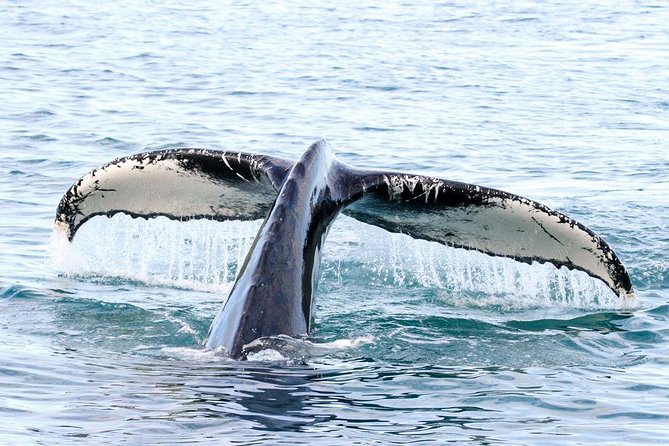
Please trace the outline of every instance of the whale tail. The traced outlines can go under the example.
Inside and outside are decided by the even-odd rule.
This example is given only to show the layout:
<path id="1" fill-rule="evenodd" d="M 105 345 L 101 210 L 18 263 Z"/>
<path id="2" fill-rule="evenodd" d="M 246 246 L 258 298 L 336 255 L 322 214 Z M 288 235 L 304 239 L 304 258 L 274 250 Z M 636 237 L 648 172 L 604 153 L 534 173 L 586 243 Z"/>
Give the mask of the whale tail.
<path id="1" fill-rule="evenodd" d="M 164 216 L 174 220 L 209 219 L 221 221 L 228 220 L 256 220 L 264 217 L 272 205 L 278 189 L 284 180 L 293 163 L 268 156 L 190 148 L 180 148 L 143 153 L 116 159 L 84 175 L 63 196 L 58 207 L 55 223 L 55 230 L 63 234 L 71 241 L 80 227 L 90 218 L 101 215 L 111 217 L 119 212 L 135 217 L 149 218 Z"/>
<path id="2" fill-rule="evenodd" d="M 342 200 L 343 213 L 363 222 L 396 232 L 458 248 L 473 250 L 493 256 L 511 258 L 524 263 L 543 262 L 582 271 L 602 281 L 620 297 L 631 298 L 633 294 L 630 278 L 617 255 L 602 238 L 580 223 L 535 201 L 499 190 L 428 176 L 391 172 L 359 170 L 338 162 L 335 182 L 326 186 L 338 189 L 331 194 Z M 57 210 L 55 229 L 71 239 L 87 220 L 97 215 L 111 216 L 119 212 L 143 218 L 163 216 L 173 219 L 254 220 L 266 217 L 294 166 L 293 162 L 269 156 L 199 149 L 173 149 L 139 154 L 115 160 L 83 176 L 64 195 Z M 328 144 L 320 140 L 308 150 L 323 150 Z"/>

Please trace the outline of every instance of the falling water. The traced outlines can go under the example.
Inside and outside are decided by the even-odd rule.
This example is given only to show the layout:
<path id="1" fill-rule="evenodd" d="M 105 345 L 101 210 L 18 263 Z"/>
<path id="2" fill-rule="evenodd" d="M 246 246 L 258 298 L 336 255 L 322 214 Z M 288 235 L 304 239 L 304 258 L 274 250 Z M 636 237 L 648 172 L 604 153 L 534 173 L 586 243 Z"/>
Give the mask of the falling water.
<path id="1" fill-rule="evenodd" d="M 477 252 L 451 248 L 393 233 L 342 216 L 334 225 L 324 251 L 321 282 L 323 287 L 344 286 L 352 281 L 377 286 L 436 289 L 439 297 L 452 305 L 483 306 L 497 305 L 504 308 L 559 306 L 582 308 L 618 308 L 621 302 L 605 285 L 581 272 L 558 268 L 548 264 L 522 264 L 506 258 L 494 258 Z M 52 253 L 54 266 L 64 274 L 102 280 L 116 279 L 136 281 L 149 285 L 172 286 L 203 291 L 219 292 L 229 289 L 252 243 L 261 222 L 217 222 L 201 220 L 179 222 L 160 217 L 149 221 L 118 215 L 112 218 L 96 217 L 80 229 L 73 243 L 54 238 Z"/>

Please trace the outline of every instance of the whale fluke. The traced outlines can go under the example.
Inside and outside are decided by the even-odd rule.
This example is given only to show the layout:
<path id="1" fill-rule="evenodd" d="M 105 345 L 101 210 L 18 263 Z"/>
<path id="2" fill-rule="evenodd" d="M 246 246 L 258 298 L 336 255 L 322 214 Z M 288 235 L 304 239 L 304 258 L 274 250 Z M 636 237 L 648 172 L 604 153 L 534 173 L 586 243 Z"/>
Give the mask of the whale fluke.
<path id="1" fill-rule="evenodd" d="M 366 188 L 363 198 L 348 206 L 343 213 L 356 219 L 396 233 L 403 233 L 415 238 L 441 243 L 448 246 L 477 251 L 491 256 L 506 257 L 525 263 L 540 262 L 582 271 L 604 282 L 621 298 L 633 298 L 633 293 L 630 278 L 617 255 L 603 239 L 587 227 L 565 215 L 535 201 L 502 191 L 475 185 L 419 175 L 390 172 L 360 172 L 356 175 Z"/>
<path id="2" fill-rule="evenodd" d="M 176 220 L 202 219 L 225 220 L 254 220 L 264 218 L 275 198 L 277 191 L 293 163 L 269 156 L 191 148 L 181 148 L 148 152 L 120 158 L 91 171 L 78 180 L 65 194 L 59 204 L 54 228 L 65 235 L 71 241 L 77 231 L 88 219 L 100 215 L 112 216 L 119 212 L 136 217 L 148 218 L 163 216 Z"/>
<path id="3" fill-rule="evenodd" d="M 297 162 L 261 155 L 200 149 L 174 149 L 144 153 L 115 160 L 85 175 L 66 192 L 57 209 L 55 229 L 72 239 L 83 223 L 97 215 L 113 215 L 120 212 L 143 218 L 162 216 L 177 220 L 200 218 L 219 220 L 244 220 L 265 219 L 244 262 L 228 299 L 209 330 L 205 345 L 212 348 L 222 347 L 231 357 L 244 357 L 244 346 L 258 338 L 283 334 L 296 336 L 309 333 L 313 295 L 317 284 L 321 247 L 332 223 L 340 212 L 366 223 L 417 238 L 527 263 L 544 262 L 582 271 L 602 281 L 621 298 L 633 298 L 631 281 L 621 261 L 607 243 L 591 230 L 574 220 L 537 202 L 499 190 L 422 175 L 355 169 L 337 160 L 328 144 L 322 140 L 312 145 Z"/>

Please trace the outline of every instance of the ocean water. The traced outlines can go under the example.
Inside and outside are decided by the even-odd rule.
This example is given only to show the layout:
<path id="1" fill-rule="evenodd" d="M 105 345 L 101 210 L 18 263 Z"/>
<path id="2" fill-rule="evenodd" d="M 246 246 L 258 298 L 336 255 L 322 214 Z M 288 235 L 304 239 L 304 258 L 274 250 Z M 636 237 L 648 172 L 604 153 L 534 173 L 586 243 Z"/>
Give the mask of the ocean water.
<path id="1" fill-rule="evenodd" d="M 560 444 L 668 444 L 669 440 L 669 22 L 669 11 L 663 2 L 492 2 L 229 2 L 130 1 L 7 1 L 0 3 L 0 444 Z M 326 244 L 312 334 L 305 339 L 276 338 L 246 361 L 229 360 L 200 347 L 209 325 L 222 303 L 259 223 L 151 220 L 97 217 L 86 224 L 71 246 L 52 239 L 53 218 L 61 196 L 82 174 L 116 157 L 153 149 L 187 146 L 258 152 L 295 160 L 309 144 L 327 137 L 340 159 L 356 166 L 416 172 L 498 188 L 540 201 L 575 218 L 601 234 L 619 254 L 631 274 L 638 300 L 624 304 L 593 278 L 543 265 L 522 265 L 394 235 L 347 218 L 338 219 Z"/>

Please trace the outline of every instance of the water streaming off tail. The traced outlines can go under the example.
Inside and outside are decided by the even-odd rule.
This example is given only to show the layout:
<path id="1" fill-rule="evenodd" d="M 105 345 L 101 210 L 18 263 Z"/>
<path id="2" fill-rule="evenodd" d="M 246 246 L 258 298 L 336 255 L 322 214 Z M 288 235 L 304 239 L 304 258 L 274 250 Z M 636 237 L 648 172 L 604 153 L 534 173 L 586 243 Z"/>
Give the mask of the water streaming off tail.
<path id="1" fill-rule="evenodd" d="M 396 234 L 340 216 L 331 231 L 324 249 L 321 288 L 344 287 L 351 283 L 399 288 L 427 288 L 435 290 L 440 298 L 451 304 L 480 306 L 495 305 L 514 308 L 562 305 L 572 307 L 620 307 L 620 301 L 604 284 L 582 273 L 556 268 L 549 264 L 525 265 L 506 258 L 494 258 L 475 252 L 449 248 L 435 243 L 412 239 L 406 235 Z M 160 217 L 149 221 L 118 215 L 112 218 L 96 217 L 81 227 L 72 245 L 63 240 L 54 240 L 52 251 L 53 262 L 57 270 L 69 275 L 102 278 L 119 278 L 139 281 L 144 283 L 209 291 L 220 291 L 230 288 L 262 221 L 246 222 L 235 221 L 227 222 L 198 221 L 176 222 Z"/>
<path id="2" fill-rule="evenodd" d="M 333 227 L 325 249 L 323 271 L 324 281 L 330 280 L 345 287 L 345 282 L 353 280 L 363 280 L 375 285 L 412 288 L 427 288 L 436 289 L 443 300 L 458 305 L 488 306 L 493 305 L 509 308 L 556 306 L 587 308 L 619 308 L 623 303 L 605 284 L 579 271 L 571 271 L 565 268 L 557 268 L 551 264 L 523 264 L 507 258 L 492 257 L 475 251 L 450 248 L 436 243 L 413 239 L 406 235 L 390 233 L 382 229 L 345 217 L 340 217 Z"/>
<path id="3" fill-rule="evenodd" d="M 93 218 L 82 227 L 71 244 L 61 239 L 54 239 L 52 249 L 52 259 L 56 269 L 68 275 L 92 277 L 110 277 L 134 280 L 149 284 L 181 287 L 209 291 L 219 291 L 230 286 L 252 243 L 261 221 L 248 222 L 234 221 L 222 223 L 207 221 L 195 221 L 177 222 L 161 217 L 150 220 L 134 219 L 125 215 L 118 215 L 110 219 L 105 217 Z"/>

